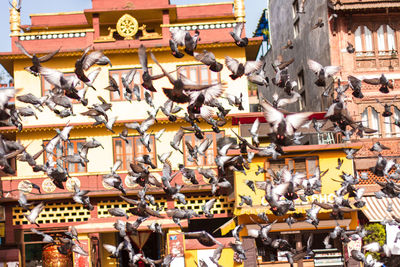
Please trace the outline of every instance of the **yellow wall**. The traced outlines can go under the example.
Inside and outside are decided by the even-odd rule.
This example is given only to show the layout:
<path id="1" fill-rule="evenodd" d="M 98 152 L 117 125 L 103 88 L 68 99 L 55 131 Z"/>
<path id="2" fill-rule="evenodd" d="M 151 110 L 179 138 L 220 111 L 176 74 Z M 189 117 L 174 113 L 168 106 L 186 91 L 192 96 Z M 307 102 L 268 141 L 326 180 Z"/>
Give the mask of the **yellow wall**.
<path id="1" fill-rule="evenodd" d="M 220 264 L 224 266 L 240 266 L 233 261 L 234 251 L 230 248 L 224 248 L 222 251 L 221 257 L 219 261 Z M 185 253 L 185 267 L 196 267 L 198 266 L 195 264 L 195 260 L 196 262 L 198 261 L 197 254 L 198 250 L 186 250 Z"/>
<path id="2" fill-rule="evenodd" d="M 112 137 L 117 137 L 124 127 L 121 125 L 114 128 L 115 134 L 113 134 L 103 127 L 89 128 L 73 128 L 70 134 L 70 139 L 84 139 L 91 140 L 92 137 L 102 143 L 105 149 L 99 148 L 89 149 L 88 156 L 89 161 L 87 165 L 87 170 L 89 173 L 108 172 L 112 166 L 114 161 L 113 152 L 113 146 Z M 148 130 L 156 133 L 163 128 L 167 128 L 161 138 L 162 142 L 156 140 L 156 153 L 160 155 L 169 151 L 173 151 L 170 160 L 174 169 L 178 169 L 178 164 L 184 163 L 184 156 L 179 152 L 172 149 L 169 143 L 181 126 L 191 126 L 187 123 L 157 123 Z M 19 133 L 17 138 L 25 145 L 29 144 L 27 151 L 32 155 L 40 150 L 43 140 L 49 140 L 56 135 L 55 130 L 45 130 L 47 131 L 27 132 Z M 46 177 L 42 172 L 37 173 L 33 173 L 31 167 L 25 162 L 17 161 L 17 174 L 19 178 L 33 178 Z M 229 129 L 234 129 L 238 126 L 232 126 L 230 120 L 221 130 L 225 131 L 225 135 L 233 135 Z M 208 124 L 203 122 L 198 124 L 203 131 L 213 131 Z M 157 168 L 153 171 L 162 171 L 162 162 L 158 161 Z M 139 135 L 135 130 L 129 129 L 129 135 Z M 43 155 L 36 160 L 38 164 L 43 164 Z"/>
<path id="3" fill-rule="evenodd" d="M 340 180 L 339 176 L 342 172 L 342 171 L 348 174 L 354 174 L 353 161 L 346 159 L 346 155 L 343 151 L 334 150 L 330 151 L 324 151 L 291 155 L 283 155 L 283 157 L 310 157 L 317 156 L 319 159 L 319 165 L 321 172 L 329 169 L 327 173 L 322 178 L 322 191 L 321 189 L 322 198 L 332 193 L 340 188 L 340 183 L 332 180 L 333 177 L 336 180 Z M 264 167 L 264 164 L 267 159 L 266 157 L 255 157 L 250 165 L 250 170 L 246 170 L 247 176 L 239 172 L 235 172 L 235 192 L 236 200 L 235 207 L 241 207 L 237 205 L 241 202 L 239 195 L 251 196 L 253 200 L 253 206 L 261 205 L 261 201 L 265 194 L 264 190 L 260 190 L 256 188 L 256 194 L 243 182 L 247 179 L 257 181 L 265 181 L 266 174 L 260 174 L 256 177 L 255 173 L 258 169 L 258 165 Z M 336 169 L 338 157 L 344 160 L 343 164 L 340 170 Z M 243 207 L 247 206 L 245 203 Z"/>
<path id="4" fill-rule="evenodd" d="M 101 266 L 108 267 L 118 266 L 117 265 L 116 259 L 112 258 L 109 257 L 110 253 L 109 253 L 103 248 L 103 244 L 118 245 L 116 244 L 115 233 L 113 232 L 111 233 L 101 233 L 100 236 L 100 246 L 99 251 L 100 249 L 101 262 Z"/>
<path id="5" fill-rule="evenodd" d="M 121 69 L 140 68 L 137 53 L 120 53 L 118 54 L 107 54 L 113 65 L 112 69 L 108 66 L 102 66 L 99 74 L 94 84 L 98 91 L 89 88 L 87 92 L 87 97 L 89 101 L 89 106 L 95 103 L 99 103 L 97 96 L 101 96 L 107 101 L 111 100 L 109 91 L 102 89 L 108 85 L 108 70 Z M 15 87 L 23 89 L 19 94 L 24 94 L 31 93 L 38 97 L 42 94 L 40 77 L 36 77 L 24 70 L 24 68 L 31 65 L 31 61 L 27 59 L 25 60 L 15 60 L 14 73 Z M 93 122 L 95 121 L 79 114 L 87 110 L 87 108 L 80 104 L 73 104 L 74 113 L 78 115 L 62 119 L 57 116 L 46 108 L 44 112 L 38 112 L 39 119 L 29 118 L 23 118 L 23 126 L 36 125 L 61 124 L 69 121 L 72 123 Z M 118 116 L 118 120 L 133 120 L 146 118 L 148 115 L 146 111 L 152 109 L 142 100 L 141 102 L 135 101 L 130 102 L 126 101 L 114 101 L 112 111 L 108 111 L 109 117 L 113 117 Z M 247 77 L 243 77 L 233 81 L 229 76 L 230 72 L 225 66 L 220 73 L 222 81 L 227 83 L 227 87 L 226 92 L 238 96 L 242 93 L 244 111 L 240 111 L 235 107 L 229 107 L 232 113 L 248 112 Z M 154 52 L 157 59 L 167 71 L 173 71 L 177 69 L 177 66 L 200 64 L 192 57 L 188 56 L 178 59 L 172 56 L 168 50 L 163 52 Z M 56 69 L 63 72 L 74 72 L 75 61 L 79 57 L 56 57 L 51 60 L 43 64 L 43 66 Z M 245 53 L 243 49 L 239 49 L 235 47 L 227 48 L 214 48 L 209 50 L 215 53 L 216 58 L 219 62 L 224 63 L 226 55 L 236 58 L 241 62 L 245 62 Z M 153 95 L 153 100 L 156 107 L 162 105 L 167 99 L 162 90 L 163 87 L 168 88 L 172 87 L 166 77 L 154 81 L 154 85 L 158 92 Z M 152 67 L 152 74 L 162 74 L 161 70 L 153 62 L 148 54 L 149 62 L 149 67 Z M 16 106 L 27 106 L 27 104 L 16 101 Z M 221 103 L 228 108 L 228 104 L 225 99 L 221 99 Z M 89 71 L 99 67 L 94 65 Z M 183 111 L 179 114 L 183 117 Z M 163 116 L 160 111 L 159 116 Z"/>

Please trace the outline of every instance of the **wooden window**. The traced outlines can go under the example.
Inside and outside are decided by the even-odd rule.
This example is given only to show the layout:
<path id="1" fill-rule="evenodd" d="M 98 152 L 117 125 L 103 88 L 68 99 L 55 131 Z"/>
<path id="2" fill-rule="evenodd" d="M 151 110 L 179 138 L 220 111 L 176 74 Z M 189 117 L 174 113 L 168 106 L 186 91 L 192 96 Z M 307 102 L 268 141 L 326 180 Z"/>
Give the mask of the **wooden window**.
<path id="1" fill-rule="evenodd" d="M 124 139 L 118 138 L 113 138 L 114 158 L 114 163 L 118 160 L 122 160 L 121 170 L 127 170 L 130 162 L 133 161 L 134 157 L 134 151 L 133 146 L 134 142 L 133 137 L 127 137 L 128 143 L 123 140 Z"/>
<path id="2" fill-rule="evenodd" d="M 41 80 L 42 96 L 44 96 L 48 94 L 48 92 L 54 88 L 54 86 L 46 81 L 43 76 L 41 76 Z M 76 89 L 79 90 L 84 88 L 84 83 L 80 81 L 77 86 Z M 64 73 L 64 77 L 69 77 L 75 75 L 75 73 L 71 72 L 67 73 Z M 71 99 L 72 103 L 78 103 L 78 101 L 74 100 Z"/>
<path id="3" fill-rule="evenodd" d="M 113 77 L 116 81 L 118 83 L 119 89 L 119 94 L 116 92 L 110 92 L 110 97 L 111 101 L 125 101 L 124 94 L 123 96 L 124 89 L 121 78 L 126 76 L 131 70 L 132 69 L 124 69 L 122 70 L 111 70 L 109 71 L 109 75 Z M 143 80 L 142 78 L 143 70 L 139 68 L 136 68 L 137 72 L 133 80 L 130 84 L 131 89 L 136 83 L 139 87 L 141 92 L 141 99 L 144 99 L 144 92 L 145 88 L 143 88 L 141 84 L 142 84 Z M 132 100 L 136 100 L 136 96 L 132 95 Z M 149 68 L 149 72 L 151 75 L 151 68 Z M 153 94 L 150 92 L 149 90 L 150 94 Z"/>
<path id="4" fill-rule="evenodd" d="M 358 26 L 354 34 L 355 38 L 355 44 L 356 56 L 374 56 L 374 52 L 372 36 L 373 36 L 371 30 L 366 26 Z"/>
<path id="5" fill-rule="evenodd" d="M 45 151 L 44 154 L 44 162 L 46 162 L 49 156 L 52 156 L 54 161 L 56 161 L 58 157 L 59 158 L 65 155 L 71 155 L 79 153 L 79 152 L 86 140 L 82 139 L 70 139 L 70 143 L 61 141 L 54 149 L 53 152 L 56 155 L 48 155 Z M 80 164 L 71 163 L 63 162 L 63 167 L 67 168 L 68 172 L 71 173 L 79 173 L 86 172 L 87 170 L 87 162 L 85 167 L 84 167 Z M 44 145 L 47 145 L 49 141 L 44 141 Z"/>
<path id="6" fill-rule="evenodd" d="M 305 173 L 307 176 L 307 178 L 311 178 L 314 175 L 316 170 L 319 165 L 319 162 L 317 157 L 309 157 L 305 158 L 301 157 L 299 158 L 290 158 L 278 159 L 276 160 L 270 159 L 265 162 L 265 167 L 267 168 L 271 168 L 275 173 L 280 171 L 284 166 L 288 166 L 288 170 L 292 170 L 294 172 Z M 269 177 L 269 174 L 267 174 L 267 177 Z"/>
<path id="7" fill-rule="evenodd" d="M 400 63 L 397 50 L 400 41 L 399 30 L 394 25 L 390 24 L 376 22 L 372 19 L 368 20 L 364 20 L 361 25 L 354 26 L 354 43 L 356 52 L 355 53 L 355 66 L 360 69 L 365 69 L 374 70 L 378 69 L 387 70 L 387 69 L 392 70 L 398 67 Z"/>
<path id="8" fill-rule="evenodd" d="M 378 53 L 380 56 L 383 55 L 392 55 L 390 54 L 396 51 L 395 31 L 388 25 L 380 25 L 380 26 L 377 31 L 377 39 Z"/>
<path id="9" fill-rule="evenodd" d="M 209 70 L 208 66 L 204 65 L 192 65 L 188 66 L 179 66 L 178 68 L 178 72 L 194 82 L 198 84 L 205 85 L 220 81 L 220 73 Z"/>
<path id="10" fill-rule="evenodd" d="M 191 145 L 193 148 L 196 144 L 197 146 L 206 139 L 204 139 L 200 140 L 195 137 L 194 133 L 185 133 L 183 138 L 184 144 L 183 143 L 184 148 L 183 153 L 184 151 L 184 158 L 185 166 L 190 167 L 196 167 L 197 165 L 202 166 L 214 166 L 216 165 L 214 159 L 216 157 L 217 153 L 217 149 L 216 142 L 217 139 L 224 136 L 224 132 L 222 131 L 219 133 L 209 132 L 205 132 L 205 138 L 209 138 L 208 139 L 213 141 L 209 148 L 205 151 L 205 156 L 199 155 L 198 154 L 197 164 L 188 160 L 189 155 L 187 147 L 184 141 L 188 141 Z"/>
<path id="11" fill-rule="evenodd" d="M 154 164 L 157 165 L 156 154 L 155 140 L 154 135 L 151 135 L 150 140 L 150 144 L 151 152 L 149 152 L 145 146 L 141 143 L 140 136 L 131 136 L 127 137 L 128 143 L 122 139 L 118 137 L 113 138 L 114 162 L 121 159 L 122 164 L 119 170 L 128 170 L 130 162 L 134 161 L 135 158 L 144 155 L 150 155 Z"/>

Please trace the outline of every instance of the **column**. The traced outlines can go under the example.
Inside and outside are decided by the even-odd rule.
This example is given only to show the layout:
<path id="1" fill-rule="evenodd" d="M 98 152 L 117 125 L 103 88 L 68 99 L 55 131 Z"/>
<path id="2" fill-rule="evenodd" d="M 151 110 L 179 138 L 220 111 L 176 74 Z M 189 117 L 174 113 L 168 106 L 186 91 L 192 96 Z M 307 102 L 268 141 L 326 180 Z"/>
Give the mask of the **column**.
<path id="1" fill-rule="evenodd" d="M 94 13 L 92 16 L 92 20 L 94 32 L 94 40 L 95 40 L 99 39 L 100 35 L 100 28 L 99 15 L 98 13 Z"/>
<path id="2" fill-rule="evenodd" d="M 163 20 L 162 23 L 163 25 L 167 25 L 170 24 L 169 10 L 163 10 L 163 18 L 162 16 Z M 162 33 L 163 39 L 168 39 L 170 37 L 169 34 L 169 27 L 163 27 L 162 29 Z"/>
<path id="3" fill-rule="evenodd" d="M 303 246 L 302 243 L 302 237 L 301 233 L 299 233 L 295 235 L 296 249 L 298 251 L 302 251 Z M 297 262 L 297 266 L 299 267 L 303 267 L 303 259 L 301 259 Z"/>

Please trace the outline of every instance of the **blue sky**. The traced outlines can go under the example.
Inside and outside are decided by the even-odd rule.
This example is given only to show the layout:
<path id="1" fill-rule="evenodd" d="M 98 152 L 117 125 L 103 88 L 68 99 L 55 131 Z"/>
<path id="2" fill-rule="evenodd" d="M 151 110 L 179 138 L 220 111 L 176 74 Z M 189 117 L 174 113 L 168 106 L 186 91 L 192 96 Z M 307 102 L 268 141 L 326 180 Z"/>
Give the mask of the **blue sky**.
<path id="1" fill-rule="evenodd" d="M 60 12 L 67 11 L 76 11 L 91 8 L 91 0 L 71 0 L 67 1 L 53 0 L 22 0 L 21 21 L 22 24 L 30 24 L 29 14 L 38 13 Z M 253 31 L 254 31 L 263 9 L 267 7 L 267 0 L 245 0 L 246 12 L 246 22 L 247 20 L 246 31 L 247 35 L 252 36 Z M 0 44 L 0 52 L 11 51 L 11 45 L 9 35 L 9 5 L 8 0 L 2 0 L 0 3 L 0 34 L 2 41 Z M 230 1 L 228 0 L 170 0 L 172 4 L 183 4 L 206 3 Z"/>

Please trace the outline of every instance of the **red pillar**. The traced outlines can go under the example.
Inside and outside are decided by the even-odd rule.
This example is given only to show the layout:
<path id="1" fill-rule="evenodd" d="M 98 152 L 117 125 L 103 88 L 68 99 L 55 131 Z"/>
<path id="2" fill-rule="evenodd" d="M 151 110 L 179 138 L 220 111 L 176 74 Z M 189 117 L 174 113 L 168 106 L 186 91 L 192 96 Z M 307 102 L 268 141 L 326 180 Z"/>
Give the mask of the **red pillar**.
<path id="1" fill-rule="evenodd" d="M 170 23 L 169 10 L 163 10 L 163 25 L 171 24 Z M 163 39 L 168 39 L 170 37 L 169 28 L 167 27 L 163 27 L 162 29 L 162 33 Z"/>
<path id="2" fill-rule="evenodd" d="M 97 40 L 100 36 L 100 30 L 99 15 L 98 13 L 94 13 L 92 19 L 93 26 L 94 32 L 94 40 Z"/>
<path id="3" fill-rule="evenodd" d="M 5 205 L 5 243 L 8 244 L 14 244 L 16 243 L 14 231 L 13 221 L 12 206 L 10 205 Z"/>

